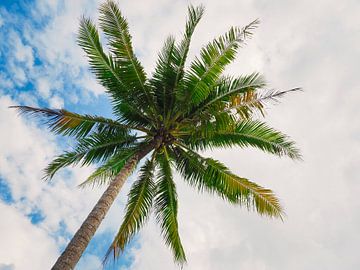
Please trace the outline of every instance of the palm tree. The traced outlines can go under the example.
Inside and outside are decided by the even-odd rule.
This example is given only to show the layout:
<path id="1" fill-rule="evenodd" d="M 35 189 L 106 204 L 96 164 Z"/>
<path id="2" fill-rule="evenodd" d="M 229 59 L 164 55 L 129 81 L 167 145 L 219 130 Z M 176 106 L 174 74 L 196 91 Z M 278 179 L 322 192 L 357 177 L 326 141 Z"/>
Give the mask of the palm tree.
<path id="1" fill-rule="evenodd" d="M 108 40 L 109 54 L 104 53 L 97 28 L 89 18 L 81 18 L 78 42 L 88 57 L 91 69 L 99 81 L 106 89 L 111 98 L 115 119 L 79 114 L 63 110 L 15 106 L 20 112 L 40 117 L 54 133 L 74 137 L 77 144 L 72 151 L 67 151 L 53 160 L 45 170 L 45 178 L 50 180 L 59 169 L 75 164 L 86 165 L 95 163 L 99 166 L 80 186 L 108 185 L 108 187 L 55 264 L 52 269 L 73 269 L 114 201 L 127 178 L 135 169 L 142 159 L 147 158 L 141 165 L 138 179 L 134 182 L 128 196 L 124 220 L 108 250 L 105 259 L 112 254 L 116 257 L 120 255 L 130 240 L 144 224 L 153 210 L 160 225 L 165 242 L 173 252 L 175 261 L 181 264 L 187 261 L 178 231 L 177 210 L 177 195 L 172 170 L 177 170 L 186 182 L 201 192 L 206 191 L 216 195 L 233 204 L 245 206 L 249 209 L 270 217 L 281 218 L 283 214 L 282 208 L 272 191 L 234 174 L 222 163 L 212 158 L 205 158 L 198 151 L 216 148 L 252 146 L 269 153 L 294 159 L 300 158 L 299 152 L 287 136 L 261 122 L 257 116 L 264 113 L 264 106 L 267 101 L 274 101 L 286 93 L 297 89 L 285 91 L 269 91 L 262 76 L 257 73 L 236 77 L 223 75 L 224 68 L 234 60 L 237 51 L 258 25 L 258 19 L 243 28 L 234 27 L 202 48 L 199 56 L 190 63 L 189 68 L 185 68 L 191 37 L 204 12 L 203 6 L 188 7 L 188 18 L 182 39 L 178 44 L 172 36 L 167 38 L 158 58 L 152 77 L 147 77 L 138 59 L 134 55 L 127 22 L 114 1 L 107 1 L 100 6 L 100 27 Z"/>

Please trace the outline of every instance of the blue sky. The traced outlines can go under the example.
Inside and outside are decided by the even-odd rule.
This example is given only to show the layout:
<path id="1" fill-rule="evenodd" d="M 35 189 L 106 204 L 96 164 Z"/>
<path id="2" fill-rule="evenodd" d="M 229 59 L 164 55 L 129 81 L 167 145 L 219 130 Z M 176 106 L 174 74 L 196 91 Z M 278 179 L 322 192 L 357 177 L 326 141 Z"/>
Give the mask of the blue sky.
<path id="1" fill-rule="evenodd" d="M 2 78 L 12 81 L 16 87 L 16 91 L 12 88 L 4 88 L 4 92 L 12 97 L 16 97 L 20 92 L 35 97 L 39 106 L 50 106 L 48 94 L 51 82 L 47 81 L 38 81 L 39 72 L 44 72 L 44 74 L 49 74 L 48 70 L 51 66 L 40 47 L 34 47 L 32 35 L 43 31 L 48 26 L 50 18 L 46 15 L 42 16 L 38 16 L 33 8 L 36 4 L 36 1 L 23 1 L 19 2 L 9 1 L 4 1 L 1 6 L 2 16 L 2 20 L 7 22 L 2 26 L 1 37 L 3 41 L 7 40 L 10 42 L 3 42 L 1 48 L 1 59 L 0 63 Z M 89 110 L 95 113 L 100 113 L 107 116 L 111 116 L 111 110 L 106 95 L 99 95 L 95 94 L 89 89 L 85 89 L 71 79 L 80 77 L 84 74 L 91 76 L 88 72 L 87 66 L 81 66 L 78 74 L 72 74 L 73 70 L 59 69 L 59 74 L 51 74 L 57 78 L 61 77 L 61 88 L 55 87 L 52 89 L 54 97 L 59 97 L 58 103 L 71 110 L 75 110 L 82 113 Z M 27 76 L 24 79 L 16 80 L 9 70 L 9 66 L 26 64 L 30 62 L 32 62 L 32 72 L 28 69 L 23 69 Z M 20 43 L 22 47 L 18 49 L 25 51 L 23 55 L 13 58 L 7 56 L 10 54 L 20 54 L 20 52 L 11 52 L 15 43 Z M 60 2 L 57 6 L 57 12 L 61 13 L 63 8 Z M 77 33 L 72 33 L 72 43 Z M 45 89 L 39 94 L 39 86 Z M 22 73 L 19 69 L 19 77 L 22 77 Z M 72 100 L 69 95 L 75 95 Z M 81 98 L 81 102 L 77 101 Z"/>
<path id="2" fill-rule="evenodd" d="M 218 150 L 204 154 L 220 159 L 235 172 L 275 191 L 283 203 L 287 216 L 284 222 L 267 219 L 229 205 L 207 194 L 198 194 L 176 177 L 179 199 L 179 228 L 188 258 L 186 269 L 206 270 L 229 269 L 279 270 L 286 269 L 358 269 L 360 264 L 358 253 L 360 214 L 359 192 L 360 130 L 357 120 L 360 116 L 359 102 L 360 98 L 358 77 L 360 53 L 360 26 L 358 22 L 360 2 L 356 0 L 284 1 L 222 0 L 204 1 L 206 13 L 195 34 L 190 53 L 190 58 L 197 54 L 202 44 L 225 31 L 232 25 L 244 25 L 258 17 L 262 23 L 255 36 L 240 52 L 236 61 L 226 70 L 230 74 L 240 74 L 258 71 L 264 74 L 272 87 L 281 90 L 301 86 L 305 92 L 285 98 L 282 103 L 270 108 L 266 119 L 270 125 L 287 133 L 296 141 L 304 157 L 303 163 L 273 157 L 251 149 Z M 56 137 L 33 120 L 19 116 L 7 106 L 19 104 L 55 108 L 63 107 L 71 111 L 111 116 L 109 101 L 103 89 L 90 73 L 83 53 L 76 43 L 78 20 L 83 13 L 96 19 L 99 0 L 51 0 L 15 1 L 1 0 L 0 6 L 0 211 L 2 218 L 0 225 L 0 270 L 36 269 L 48 269 L 101 195 L 103 189 L 80 190 L 76 186 L 86 178 L 93 168 L 71 168 L 59 173 L 51 183 L 41 181 L 42 170 L 55 155 L 72 146 L 72 140 Z M 163 40 L 171 33 L 178 37 L 183 29 L 188 1 L 159 0 L 129 1 L 118 1 L 128 19 L 136 53 L 150 75 Z M 162 240 L 156 223 L 152 217 L 147 225 L 134 239 L 117 265 L 108 265 L 107 269 L 178 269 Z M 126 195 L 135 174 L 129 180 L 80 261 L 78 269 L 99 269 L 104 254 L 122 219 Z"/>

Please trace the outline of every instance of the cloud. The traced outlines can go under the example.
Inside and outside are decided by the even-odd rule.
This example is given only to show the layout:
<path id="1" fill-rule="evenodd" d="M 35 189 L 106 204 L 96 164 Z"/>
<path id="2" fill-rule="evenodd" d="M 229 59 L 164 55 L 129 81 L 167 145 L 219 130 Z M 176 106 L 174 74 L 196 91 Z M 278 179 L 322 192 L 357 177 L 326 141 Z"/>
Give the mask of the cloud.
<path id="1" fill-rule="evenodd" d="M 26 216 L 22 215 L 22 213 L 12 206 L 6 205 L 0 202 L 0 211 L 5 218 L 3 218 L 0 224 L 0 230 L 7 233 L 2 233 L 1 237 L 0 246 L 1 251 L 0 256 L 0 269 L 28 269 L 29 265 L 31 265 L 32 269 L 46 269 L 50 267 L 52 261 L 57 257 L 57 247 L 55 242 L 49 236 L 46 231 L 31 224 Z"/>
<path id="2" fill-rule="evenodd" d="M 33 51 L 31 46 L 25 45 L 19 36 L 15 31 L 10 30 L 7 36 L 8 43 L 4 46 L 8 46 L 8 50 L 6 52 L 7 55 L 5 59 L 8 61 L 7 66 L 10 72 L 11 76 L 11 80 L 13 80 L 17 86 L 21 86 L 25 84 L 29 78 L 27 74 L 31 71 L 33 67 L 34 61 Z M 11 46 L 8 45 L 11 44 Z"/>
<path id="3" fill-rule="evenodd" d="M 49 81 L 45 78 L 38 78 L 37 81 L 37 86 L 36 88 L 39 93 L 42 97 L 47 98 L 50 96 L 50 88 Z"/>
<path id="4" fill-rule="evenodd" d="M 71 102 L 76 99 L 81 99 L 85 96 L 97 96 L 105 91 L 99 86 L 90 72 L 83 52 L 76 42 L 80 16 L 86 12 L 90 16 L 94 16 L 97 11 L 97 1 L 77 1 L 76 3 L 56 1 L 36 1 L 31 8 L 31 12 L 24 14 L 20 12 L 15 15 L 5 8 L 0 10 L 1 17 L 6 18 L 7 24 L 1 28 L 0 37 L 9 41 L 1 46 L 0 51 L 6 64 L 0 73 L 0 81 L 20 88 L 27 91 L 32 91 L 33 95 L 50 105 L 61 105 L 60 98 L 67 99 Z M 17 5 L 19 10 L 29 8 L 26 3 Z M 7 87 L 7 94 L 11 91 L 13 87 Z M 92 98 L 86 98 L 87 102 L 91 102 Z"/>
<path id="5" fill-rule="evenodd" d="M 92 270 L 96 270 L 101 269 L 102 265 L 102 261 L 97 257 L 93 255 L 86 255 L 82 261 L 77 265 L 77 269 L 83 269 Z"/>
<path id="6" fill-rule="evenodd" d="M 49 99 L 49 104 L 51 108 L 63 108 L 64 106 L 64 100 L 58 96 L 54 96 Z"/>
<path id="7" fill-rule="evenodd" d="M 19 101 L 19 103 L 24 104 L 26 104 L 28 106 L 39 107 L 38 100 L 33 94 L 26 92 L 22 92 L 24 93 L 19 93 L 17 97 Z"/>
<path id="8" fill-rule="evenodd" d="M 14 49 L 13 53 L 17 62 L 25 64 L 25 65 L 28 69 L 32 69 L 34 62 L 34 60 L 33 51 L 31 47 L 27 45 L 24 45 L 20 38 L 15 32 L 11 32 L 10 35 L 10 40 L 9 40 L 12 45 Z"/>

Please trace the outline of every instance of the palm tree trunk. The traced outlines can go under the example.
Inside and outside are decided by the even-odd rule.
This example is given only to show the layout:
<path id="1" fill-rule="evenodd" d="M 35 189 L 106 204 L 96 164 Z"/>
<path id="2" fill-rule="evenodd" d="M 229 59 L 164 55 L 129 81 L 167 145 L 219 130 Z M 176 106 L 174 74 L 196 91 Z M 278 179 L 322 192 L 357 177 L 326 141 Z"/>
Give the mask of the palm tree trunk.
<path id="1" fill-rule="evenodd" d="M 91 239 L 107 213 L 127 178 L 138 162 L 140 160 L 153 149 L 158 142 L 146 145 L 141 151 L 136 154 L 129 160 L 127 162 L 116 177 L 110 184 L 88 216 L 85 220 L 72 239 L 64 251 L 58 259 L 52 268 L 54 270 L 73 270 Z"/>

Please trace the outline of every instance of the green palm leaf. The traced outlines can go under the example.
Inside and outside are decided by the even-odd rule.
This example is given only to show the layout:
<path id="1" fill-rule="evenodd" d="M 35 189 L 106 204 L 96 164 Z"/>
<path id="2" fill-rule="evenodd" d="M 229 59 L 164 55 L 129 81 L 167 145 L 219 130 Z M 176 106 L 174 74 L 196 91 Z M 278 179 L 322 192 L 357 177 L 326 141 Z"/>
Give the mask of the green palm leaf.
<path id="1" fill-rule="evenodd" d="M 174 260 L 178 263 L 182 265 L 186 262 L 186 258 L 181 242 L 178 230 L 177 213 L 177 196 L 175 184 L 173 180 L 170 161 L 167 152 L 167 150 L 163 147 L 163 155 L 159 156 L 158 159 L 160 169 L 158 179 L 156 183 L 157 190 L 155 199 L 154 203 L 156 215 L 157 220 L 161 227 L 162 233 L 165 239 L 165 243 L 172 249 L 174 256 Z"/>
<path id="2" fill-rule="evenodd" d="M 118 175 L 121 170 L 129 159 L 131 159 L 139 150 L 139 146 L 132 147 L 127 148 L 125 146 L 122 150 L 115 154 L 108 160 L 103 164 L 96 169 L 86 180 L 78 186 L 83 188 L 89 186 L 100 186 L 108 183 Z"/>
<path id="3" fill-rule="evenodd" d="M 190 100 L 194 105 L 198 105 L 207 98 L 213 86 L 217 81 L 227 65 L 234 60 L 237 50 L 242 42 L 246 39 L 252 36 L 252 30 L 256 28 L 260 21 L 256 20 L 245 27 L 241 29 L 237 27 L 231 28 L 226 34 L 211 42 L 201 50 L 200 57 L 195 59 L 192 63 L 189 71 L 185 76 L 185 87 L 190 93 Z"/>
<path id="4" fill-rule="evenodd" d="M 79 138 L 84 137 L 93 131 L 110 133 L 115 132 L 122 132 L 122 133 L 131 129 L 138 130 L 144 132 L 149 132 L 147 129 L 139 127 L 134 127 L 129 125 L 125 125 L 111 119 L 108 119 L 103 117 L 87 115 L 82 115 L 68 111 L 63 109 L 57 110 L 45 108 L 35 108 L 27 106 L 12 106 L 9 108 L 14 108 L 18 110 L 21 114 L 25 114 L 43 119 L 45 124 L 49 127 L 52 132 L 63 135 L 72 136 Z"/>
<path id="5" fill-rule="evenodd" d="M 76 165 L 81 163 L 81 166 L 88 165 L 94 163 L 103 162 L 109 159 L 116 153 L 120 151 L 125 147 L 129 146 L 136 141 L 138 137 L 125 134 L 93 133 L 89 137 L 83 138 L 79 140 L 77 145 L 74 150 L 70 152 L 66 152 L 56 158 L 48 165 L 44 171 L 45 172 L 44 179 L 51 180 L 58 170 L 62 168 L 66 167 L 70 165 Z"/>
<path id="6" fill-rule="evenodd" d="M 127 72 L 123 79 L 129 87 L 134 89 L 141 88 L 145 91 L 144 84 L 145 84 L 146 76 L 143 68 L 133 52 L 131 38 L 127 21 L 122 15 L 115 2 L 108 0 L 101 5 L 99 11 L 100 11 L 100 15 L 99 19 L 101 28 L 107 36 L 109 41 L 110 50 L 115 56 L 116 61 L 120 69 L 120 73 Z"/>
<path id="7" fill-rule="evenodd" d="M 119 116 L 118 118 L 118 122 L 122 123 L 129 126 L 134 127 L 134 129 L 136 129 L 149 134 L 150 133 L 150 129 L 156 126 L 154 122 L 147 116 L 147 112 L 142 108 L 135 107 L 135 106 L 125 102 L 118 102 L 120 103 L 113 104 L 114 112 L 115 114 Z"/>
<path id="8" fill-rule="evenodd" d="M 179 44 L 175 46 L 175 39 L 171 36 L 166 40 L 163 48 L 160 53 L 156 68 L 151 82 L 155 87 L 155 91 L 159 105 L 162 110 L 163 118 L 170 117 L 174 108 L 177 91 L 177 89 L 181 83 L 184 73 L 184 68 L 190 45 L 191 39 L 196 27 L 204 13 L 204 7 L 200 5 L 199 7 L 189 6 L 188 11 L 188 17 L 183 38 Z M 169 112 L 169 107 L 172 110 Z"/>
<path id="9" fill-rule="evenodd" d="M 210 125 L 204 129 L 199 128 L 191 135 L 189 137 L 187 141 L 192 148 L 204 150 L 209 148 L 218 147 L 231 147 L 236 146 L 245 147 L 250 146 L 255 147 L 263 151 L 280 156 L 287 156 L 293 159 L 302 159 L 298 149 L 295 147 L 295 143 L 289 139 L 286 135 L 269 127 L 264 122 L 247 120 L 245 121 L 238 121 L 234 127 L 226 130 L 214 130 L 216 129 L 206 130 L 213 127 L 215 125 Z"/>
<path id="10" fill-rule="evenodd" d="M 108 0 L 101 5 L 99 10 L 100 12 L 100 27 L 108 38 L 110 49 L 114 56 L 115 56 L 116 62 L 119 68 L 119 74 L 126 74 L 126 76 L 122 76 L 122 79 L 129 90 L 130 94 L 135 96 L 141 102 L 139 108 L 145 105 L 144 103 L 145 99 L 151 113 L 155 113 L 156 107 L 154 103 L 154 99 L 152 93 L 150 93 L 149 88 L 145 86 L 146 76 L 143 68 L 133 52 L 131 38 L 127 21 L 122 15 L 114 1 Z"/>
<path id="11" fill-rule="evenodd" d="M 220 78 L 218 82 L 208 96 L 199 106 L 195 107 L 188 117 L 196 116 L 200 112 L 202 113 L 226 109 L 227 109 L 236 104 L 237 106 L 236 100 L 244 97 L 249 96 L 249 93 L 256 93 L 266 86 L 266 83 L 263 77 L 258 73 L 252 73 L 252 74 L 236 78 L 230 77 L 226 77 Z M 261 109 L 260 105 L 257 107 Z"/>
<path id="12" fill-rule="evenodd" d="M 78 43 L 86 53 L 88 57 L 91 69 L 102 84 L 108 91 L 111 96 L 114 109 L 114 112 L 121 115 L 121 104 L 127 103 L 131 106 L 141 108 L 141 97 L 135 93 L 135 89 L 136 85 L 131 81 L 131 76 L 125 75 L 129 71 L 124 63 L 119 62 L 119 59 L 115 59 L 110 55 L 107 56 L 104 52 L 99 38 L 99 34 L 97 29 L 90 19 L 83 17 L 80 23 L 80 28 L 78 38 Z M 136 110 L 137 117 L 148 118 L 144 112 L 142 113 Z"/>
<path id="13" fill-rule="evenodd" d="M 169 103 L 172 98 L 172 92 L 175 84 L 176 78 L 177 69 L 176 64 L 177 60 L 175 59 L 178 54 L 177 49 L 175 45 L 175 41 L 174 37 L 170 36 L 166 40 L 162 49 L 159 54 L 157 64 L 153 75 L 150 81 L 150 85 L 154 88 L 154 92 L 156 97 L 157 105 L 159 109 L 163 119 L 165 119 L 167 112 L 169 108 Z"/>
<path id="14" fill-rule="evenodd" d="M 283 215 L 283 211 L 279 202 L 271 190 L 262 187 L 244 178 L 232 174 L 228 168 L 218 161 L 211 158 L 205 158 L 187 148 L 186 151 L 178 147 L 175 148 L 177 168 L 185 179 L 192 185 L 198 188 L 199 191 L 207 191 L 218 194 L 222 198 L 227 200 L 232 203 L 239 204 L 245 206 L 249 209 L 255 209 L 259 214 L 274 217 L 281 217 Z"/>
<path id="15" fill-rule="evenodd" d="M 204 13 L 205 9 L 203 5 L 202 5 L 195 7 L 191 5 L 188 8 L 188 18 L 186 23 L 184 35 L 182 40 L 178 46 L 177 45 L 178 53 L 179 57 L 178 58 L 177 69 L 175 83 L 175 88 L 184 75 L 184 68 L 188 53 L 190 46 L 191 39 L 197 25 L 201 19 Z"/>
<path id="16" fill-rule="evenodd" d="M 92 21 L 88 18 L 82 17 L 80 23 L 80 27 L 78 37 L 78 43 L 86 53 L 89 60 L 90 67 L 95 74 L 98 79 L 114 98 L 118 98 L 123 99 L 128 91 L 126 84 L 124 82 L 120 76 L 120 70 L 118 65 L 114 61 L 112 57 L 105 54 L 101 45 L 98 31 Z"/>
<path id="17" fill-rule="evenodd" d="M 155 164 L 154 160 L 155 154 L 151 160 L 147 160 L 141 169 L 139 179 L 133 184 L 128 196 L 128 201 L 126 207 L 124 220 L 118 232 L 105 257 L 104 262 L 108 259 L 109 255 L 113 253 L 115 258 L 119 256 L 124 250 L 126 245 L 136 233 L 143 226 L 149 215 L 152 204 L 152 202 L 155 192 L 155 184 L 153 180 Z"/>

